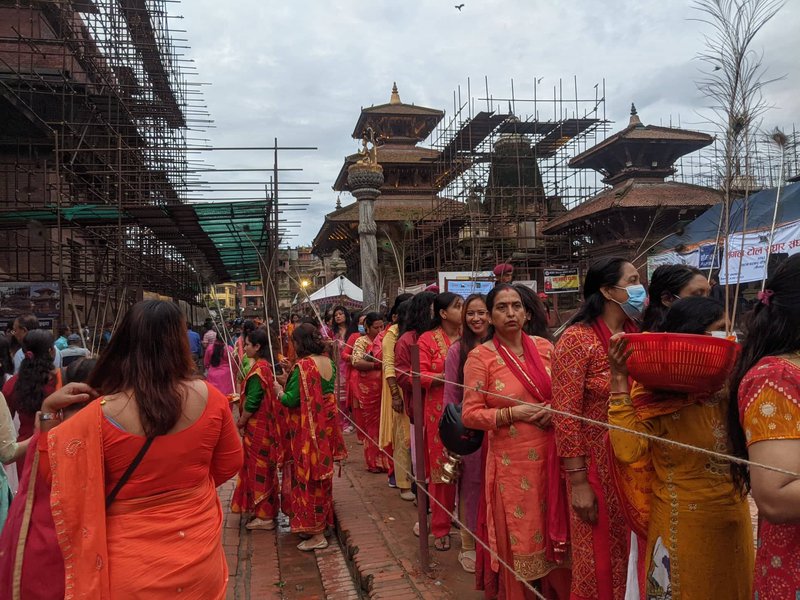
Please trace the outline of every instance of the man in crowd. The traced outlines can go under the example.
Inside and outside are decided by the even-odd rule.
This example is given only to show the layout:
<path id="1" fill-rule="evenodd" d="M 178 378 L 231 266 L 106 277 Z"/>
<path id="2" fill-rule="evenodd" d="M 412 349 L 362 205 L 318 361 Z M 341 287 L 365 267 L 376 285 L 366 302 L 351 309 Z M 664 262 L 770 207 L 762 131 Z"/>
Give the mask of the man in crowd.
<path id="1" fill-rule="evenodd" d="M 495 266 L 493 270 L 493 274 L 495 278 L 495 284 L 503 283 L 507 284 L 511 284 L 513 281 L 513 266 L 508 263 L 502 263 Z"/>
<path id="2" fill-rule="evenodd" d="M 21 347 L 25 335 L 30 331 L 40 329 L 38 318 L 32 314 L 27 314 L 16 318 L 13 325 L 12 333 Z M 18 372 L 24 358 L 24 354 L 22 348 L 20 347 L 14 355 L 13 359 L 14 365 L 14 373 Z M 54 356 L 53 360 L 55 369 L 62 367 L 61 360 L 61 353 L 54 345 Z"/>
<path id="3" fill-rule="evenodd" d="M 61 351 L 62 365 L 66 367 L 80 358 L 87 358 L 91 356 L 89 350 L 83 347 L 80 335 L 76 334 L 71 334 L 67 336 L 68 347 Z"/>
<path id="4" fill-rule="evenodd" d="M 188 333 L 187 331 L 189 346 L 193 358 L 198 365 L 201 364 L 203 347 L 202 346 L 201 338 L 198 332 L 194 331 L 191 324 L 187 322 Z"/>
<path id="5" fill-rule="evenodd" d="M 59 330 L 59 336 L 56 340 L 54 345 L 58 350 L 62 351 L 66 349 L 68 345 L 68 337 L 71 333 L 70 326 L 62 326 Z"/>

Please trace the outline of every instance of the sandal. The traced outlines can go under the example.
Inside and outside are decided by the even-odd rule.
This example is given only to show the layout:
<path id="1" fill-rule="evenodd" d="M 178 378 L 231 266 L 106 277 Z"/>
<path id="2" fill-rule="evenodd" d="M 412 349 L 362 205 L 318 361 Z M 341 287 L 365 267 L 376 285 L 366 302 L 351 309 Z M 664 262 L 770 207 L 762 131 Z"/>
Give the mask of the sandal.
<path id="1" fill-rule="evenodd" d="M 434 540 L 434 548 L 438 551 L 442 552 L 450 550 L 450 539 L 449 535 L 441 537 Z"/>
<path id="2" fill-rule="evenodd" d="M 461 565 L 463 570 L 468 573 L 475 573 L 476 567 L 476 550 L 469 550 L 465 551 L 463 550 L 459 553 L 458 560 Z"/>
<path id="3" fill-rule="evenodd" d="M 324 537 L 321 541 L 314 543 L 311 542 L 311 539 L 303 541 L 297 545 L 297 548 L 302 551 L 307 552 L 320 549 L 324 549 L 328 547 L 329 543 Z"/>

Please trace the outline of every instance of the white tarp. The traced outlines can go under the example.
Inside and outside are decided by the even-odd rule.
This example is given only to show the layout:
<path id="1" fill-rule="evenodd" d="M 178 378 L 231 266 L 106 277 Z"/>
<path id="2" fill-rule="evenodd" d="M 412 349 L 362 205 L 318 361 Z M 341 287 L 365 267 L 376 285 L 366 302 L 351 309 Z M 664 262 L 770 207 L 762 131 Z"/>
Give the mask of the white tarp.
<path id="1" fill-rule="evenodd" d="M 363 302 L 363 294 L 362 290 L 346 277 L 341 275 L 330 282 L 320 289 L 310 295 L 309 298 L 312 302 L 320 302 L 328 298 L 335 298 L 345 296 L 357 302 Z"/>

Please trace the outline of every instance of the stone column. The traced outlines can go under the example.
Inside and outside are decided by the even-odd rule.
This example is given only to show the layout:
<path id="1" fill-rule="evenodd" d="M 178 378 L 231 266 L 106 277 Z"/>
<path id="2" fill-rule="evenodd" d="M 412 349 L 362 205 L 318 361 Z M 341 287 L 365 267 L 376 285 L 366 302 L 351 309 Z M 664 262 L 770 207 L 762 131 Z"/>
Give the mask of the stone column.
<path id="1" fill-rule="evenodd" d="M 379 310 L 380 294 L 378 287 L 378 265 L 376 236 L 377 228 L 374 218 L 374 202 L 381 193 L 379 188 L 383 185 L 384 180 L 382 167 L 378 164 L 367 164 L 363 162 L 357 162 L 348 168 L 348 184 L 352 194 L 358 202 L 359 212 L 359 223 L 358 227 L 361 270 L 361 285 L 363 292 L 363 301 L 365 310 L 374 311 Z"/>

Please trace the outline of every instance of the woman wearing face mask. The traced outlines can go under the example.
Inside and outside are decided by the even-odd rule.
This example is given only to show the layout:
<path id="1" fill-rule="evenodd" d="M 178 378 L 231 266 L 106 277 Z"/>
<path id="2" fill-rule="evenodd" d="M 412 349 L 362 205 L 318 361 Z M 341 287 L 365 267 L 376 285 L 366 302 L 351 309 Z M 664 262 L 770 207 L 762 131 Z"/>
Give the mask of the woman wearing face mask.
<path id="1" fill-rule="evenodd" d="M 473 294 L 464 301 L 462 324 L 462 336 L 460 340 L 453 343 L 447 353 L 445 365 L 444 403 L 461 405 L 463 396 L 464 366 L 468 354 L 487 337 L 489 321 L 485 298 L 482 294 Z M 482 488 L 482 452 L 477 452 L 463 457 L 458 482 L 458 497 L 459 519 L 468 526 L 460 530 L 461 538 L 461 550 L 459 554 L 459 563 L 466 572 L 474 573 L 476 569 L 476 548 L 475 541 L 470 532 L 477 532 L 478 513 Z"/>
<path id="2" fill-rule="evenodd" d="M 389 468 L 389 460 L 376 444 L 379 435 L 382 380 L 381 346 L 379 336 L 383 329 L 383 319 L 378 312 L 370 312 L 365 317 L 364 323 L 366 333 L 357 340 L 351 356 L 351 365 L 354 370 L 356 381 L 354 389 L 354 399 L 360 409 L 364 432 L 364 453 L 367 470 L 373 473 L 387 472 Z"/>
<path id="3" fill-rule="evenodd" d="M 449 348 L 460 336 L 463 299 L 452 292 L 445 292 L 437 295 L 434 301 L 432 329 L 422 334 L 418 341 L 420 356 L 420 385 L 425 390 L 424 411 L 426 458 L 426 470 L 430 481 L 428 489 L 432 497 L 439 502 L 431 502 L 431 530 L 434 537 L 434 548 L 439 551 L 447 551 L 450 547 L 449 533 L 451 525 L 451 519 L 449 514 L 455 507 L 456 484 L 442 482 L 442 468 L 447 460 L 447 454 L 439 436 L 438 427 L 444 408 L 444 389 L 443 380 L 445 359 Z"/>
<path id="4" fill-rule="evenodd" d="M 747 600 L 751 597 L 753 554 L 752 528 L 747 500 L 734 484 L 729 462 L 611 429 L 609 433 L 616 458 L 626 465 L 647 459 L 652 461 L 653 471 L 649 482 L 652 492 L 645 495 L 647 543 L 645 550 L 646 598 L 656 600 L 691 598 L 724 598 L 732 600 Z M 611 338 L 609 354 L 612 378 L 608 422 L 630 430 L 729 455 L 727 425 L 727 387 L 714 393 L 696 394 L 649 390 L 635 382 L 630 387 L 627 369 L 627 342 L 622 336 Z M 664 317 L 661 328 L 663 332 L 709 335 L 725 330 L 724 307 L 715 300 L 703 297 L 689 297 L 674 302 Z"/>
<path id="5" fill-rule="evenodd" d="M 709 282 L 699 269 L 685 265 L 662 265 L 654 270 L 649 286 L 649 301 L 642 318 L 642 331 L 656 332 L 661 331 L 663 321 L 672 303 L 679 299 L 693 296 L 708 297 L 710 288 Z"/>
<path id="6" fill-rule="evenodd" d="M 568 492 L 572 509 L 570 526 L 573 564 L 572 600 L 621 600 L 625 594 L 630 533 L 614 481 L 612 456 L 607 429 L 566 417 L 555 416 L 554 420 L 558 450 L 568 482 Z M 610 379 L 608 349 L 611 336 L 616 333 L 638 331 L 634 319 L 640 319 L 646 296 L 637 269 L 623 258 L 607 258 L 594 263 L 586 273 L 583 290 L 584 302 L 557 343 L 553 359 L 553 405 L 557 410 L 607 422 Z"/>
<path id="7" fill-rule="evenodd" d="M 545 506 L 552 501 L 550 492 L 558 483 L 548 480 L 548 459 L 554 450 L 550 413 L 540 407 L 551 402 L 550 359 L 553 347 L 546 339 L 525 335 L 526 311 L 519 292 L 507 284 L 497 284 L 487 296 L 486 303 L 490 318 L 489 340 L 479 345 L 469 354 L 464 367 L 464 394 L 462 414 L 464 426 L 486 430 L 488 438 L 485 477 L 485 491 L 488 537 L 493 552 L 492 569 L 501 580 L 502 597 L 508 600 L 520 600 L 529 597 L 520 579 L 542 582 L 540 589 L 546 598 L 565 599 L 569 596 L 569 570 L 560 567 L 556 560 L 565 558 L 552 543 Z M 515 573 L 501 567 L 496 555 L 513 568 Z"/>

